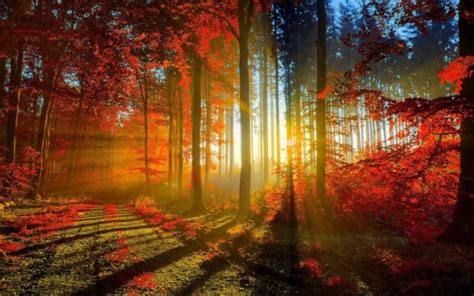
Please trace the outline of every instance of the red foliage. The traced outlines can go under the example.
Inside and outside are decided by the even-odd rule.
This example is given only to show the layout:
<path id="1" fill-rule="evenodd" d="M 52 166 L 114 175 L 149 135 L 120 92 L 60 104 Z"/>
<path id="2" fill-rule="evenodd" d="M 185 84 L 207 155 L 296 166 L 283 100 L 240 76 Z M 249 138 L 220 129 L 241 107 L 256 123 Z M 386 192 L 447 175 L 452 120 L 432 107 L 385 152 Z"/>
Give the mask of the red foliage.
<path id="1" fill-rule="evenodd" d="M 0 241 L 0 253 L 5 254 L 7 254 L 15 252 L 25 247 L 24 246 L 22 243 L 5 241 Z"/>
<path id="2" fill-rule="evenodd" d="M 0 146 L 0 195 L 3 195 L 7 197 L 14 198 L 22 197 L 27 193 L 30 188 L 31 178 L 36 175 L 39 166 L 38 153 L 31 147 L 24 148 L 21 160 L 14 163 L 7 163 L 3 155 L 6 151 L 5 147 Z"/>
<path id="3" fill-rule="evenodd" d="M 106 205 L 104 209 L 105 217 L 106 220 L 109 220 L 113 218 L 117 215 L 118 212 L 117 207 L 115 204 L 108 204 L 110 205 Z"/>
<path id="4" fill-rule="evenodd" d="M 276 218 L 277 214 L 281 211 L 283 206 L 282 199 L 283 192 L 281 190 L 275 189 L 271 189 L 273 190 L 266 190 L 264 194 L 265 221 L 268 222 L 272 222 Z"/>
<path id="5" fill-rule="evenodd" d="M 108 262 L 113 262 L 120 263 L 125 261 L 130 252 L 130 249 L 125 238 L 123 237 L 123 233 L 122 231 L 118 231 L 119 238 L 118 239 L 116 249 L 112 252 L 106 255 L 105 256 L 106 260 L 110 261 Z"/>
<path id="6" fill-rule="evenodd" d="M 331 287 L 334 286 L 341 286 L 345 281 L 346 280 L 342 277 L 340 276 L 333 276 L 329 278 L 328 278 L 326 282 L 326 285 Z"/>
<path id="7" fill-rule="evenodd" d="M 24 216 L 16 220 L 9 223 L 12 226 L 20 230 L 14 235 L 24 240 L 31 239 L 32 242 L 54 236 L 58 230 L 70 227 L 79 219 L 81 213 L 92 209 L 96 207 L 96 205 L 90 204 L 74 204 L 76 205 L 62 206 L 50 206 L 43 212 L 35 214 Z"/>
<path id="8" fill-rule="evenodd" d="M 131 203 L 130 208 L 132 212 L 134 212 L 145 219 L 150 225 L 159 225 L 166 219 L 166 215 L 156 208 L 156 204 L 152 198 L 145 197 L 141 197 L 136 199 Z"/>
<path id="9" fill-rule="evenodd" d="M 189 239 L 196 238 L 199 232 L 205 229 L 204 225 L 199 223 L 186 221 L 184 218 L 177 216 L 173 218 L 170 216 L 165 214 L 158 210 L 156 204 L 152 198 L 146 197 L 141 197 L 136 199 L 131 203 L 130 207 L 131 211 L 132 211 L 144 218 L 150 225 L 156 226 L 160 226 L 163 230 L 170 231 L 181 237 L 185 239 Z"/>
<path id="10" fill-rule="evenodd" d="M 432 239 L 446 226 L 450 219 L 456 197 L 459 168 L 459 157 L 456 150 L 459 144 L 458 138 L 450 136 L 444 137 L 431 135 L 421 144 L 411 148 L 399 147 L 389 151 L 374 152 L 369 159 L 335 169 L 328 176 L 329 192 L 334 198 L 334 205 L 342 219 L 350 213 L 360 217 L 374 219 L 381 224 L 406 236 L 416 242 L 421 242 Z"/>
<path id="11" fill-rule="evenodd" d="M 474 73 L 473 66 L 474 68 L 474 56 L 465 56 L 463 57 L 459 57 L 453 61 L 448 64 L 443 70 L 438 73 L 438 76 L 441 84 L 448 83 L 453 83 L 455 86 L 454 93 L 460 93 L 462 89 L 462 83 L 464 79 L 471 77 Z"/>
<path id="12" fill-rule="evenodd" d="M 323 272 L 322 268 L 317 260 L 313 258 L 309 258 L 300 263 L 300 268 L 304 268 L 308 269 L 315 278 L 321 278 L 323 274 Z"/>
<path id="13" fill-rule="evenodd" d="M 144 273 L 142 274 L 137 276 L 133 278 L 131 282 L 128 285 L 132 287 L 141 288 L 154 289 L 158 286 L 157 282 L 153 279 L 153 274 L 151 273 Z"/>
<path id="14" fill-rule="evenodd" d="M 119 263 L 124 262 L 127 257 L 129 253 L 129 247 L 126 245 L 122 245 L 124 246 L 119 246 L 117 249 L 110 253 L 105 256 L 106 259 L 110 262 L 114 262 Z"/>

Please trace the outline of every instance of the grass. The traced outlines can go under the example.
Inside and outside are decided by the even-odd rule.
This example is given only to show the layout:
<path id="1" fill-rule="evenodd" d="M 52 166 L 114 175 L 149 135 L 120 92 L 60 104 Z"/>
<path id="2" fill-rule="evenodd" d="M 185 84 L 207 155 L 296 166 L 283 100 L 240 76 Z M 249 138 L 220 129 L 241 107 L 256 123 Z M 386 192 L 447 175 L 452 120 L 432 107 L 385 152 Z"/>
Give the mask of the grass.
<path id="1" fill-rule="evenodd" d="M 184 219 L 189 223 L 203 224 L 207 226 L 196 238 L 190 239 L 179 234 L 177 230 L 167 230 L 159 225 L 151 225 L 123 205 L 113 206 L 98 205 L 81 213 L 74 224 L 59 230 L 51 237 L 46 237 L 34 242 L 28 240 L 24 250 L 2 255 L 0 262 L 0 294 L 66 294 L 70 295 L 135 294 L 165 295 L 212 294 L 253 295 L 257 294 L 310 295 L 317 293 L 327 295 L 471 295 L 474 291 L 474 249 L 467 247 L 435 243 L 414 245 L 401 237 L 385 234 L 369 228 L 347 231 L 328 231 L 313 235 L 295 235 L 294 230 L 284 225 L 273 225 L 236 224 L 231 214 L 217 213 Z M 14 206 L 5 217 L 15 218 L 40 212 L 44 205 Z M 3 240 L 17 240 L 11 229 L 3 228 Z M 174 219 L 175 215 L 169 215 L 169 219 Z"/>

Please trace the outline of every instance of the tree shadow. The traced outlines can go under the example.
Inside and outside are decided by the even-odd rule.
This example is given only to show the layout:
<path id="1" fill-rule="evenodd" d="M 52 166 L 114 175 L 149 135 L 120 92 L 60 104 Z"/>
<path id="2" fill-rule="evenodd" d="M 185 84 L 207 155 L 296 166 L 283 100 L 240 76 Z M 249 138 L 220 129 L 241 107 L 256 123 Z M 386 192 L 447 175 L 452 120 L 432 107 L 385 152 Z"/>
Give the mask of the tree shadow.
<path id="1" fill-rule="evenodd" d="M 204 273 L 189 282 L 178 290 L 172 294 L 179 295 L 190 295 L 202 286 L 215 274 L 225 269 L 230 265 L 228 261 L 224 259 L 219 256 L 217 256 L 206 262 L 201 267 L 204 271 Z"/>
<path id="2" fill-rule="evenodd" d="M 77 240 L 86 239 L 98 235 L 106 234 L 119 231 L 128 231 L 145 229 L 150 227 L 147 225 L 139 225 L 141 226 L 125 227 L 119 227 L 90 232 L 83 234 L 78 234 L 73 236 L 69 236 L 54 240 L 43 243 L 36 244 L 32 245 L 11 253 L 11 255 L 17 256 L 27 254 L 27 253 L 36 251 L 60 244 L 66 244 L 71 243 Z"/>
<path id="3" fill-rule="evenodd" d="M 97 280 L 95 284 L 80 290 L 72 295 L 88 295 L 97 294 L 102 295 L 112 293 L 118 288 L 124 285 L 137 276 L 143 273 L 149 272 L 153 272 L 175 262 L 188 255 L 194 252 L 208 249 L 208 246 L 206 242 L 211 242 L 222 237 L 227 229 L 234 225 L 233 220 L 218 227 L 196 239 L 189 241 L 184 245 L 166 251 L 146 260 L 135 263 L 113 274 L 104 277 Z"/>
<path id="4" fill-rule="evenodd" d="M 134 218 L 122 220 L 106 220 L 100 221 L 93 223 L 82 224 L 78 224 L 71 226 L 57 229 L 61 231 L 66 230 L 80 229 L 84 227 L 90 227 L 103 225 L 108 224 L 120 223 L 133 222 L 139 221 L 144 219 L 138 218 L 136 216 L 130 215 L 130 217 L 136 217 Z M 81 223 L 85 220 L 80 220 Z"/>

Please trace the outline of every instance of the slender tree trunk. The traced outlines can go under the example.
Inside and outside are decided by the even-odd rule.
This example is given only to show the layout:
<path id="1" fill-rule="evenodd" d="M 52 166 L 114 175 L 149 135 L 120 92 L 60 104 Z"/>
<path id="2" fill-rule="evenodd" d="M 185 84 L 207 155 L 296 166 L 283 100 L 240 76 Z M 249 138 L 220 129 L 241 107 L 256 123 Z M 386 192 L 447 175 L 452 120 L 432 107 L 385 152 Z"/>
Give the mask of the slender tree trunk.
<path id="1" fill-rule="evenodd" d="M 473 218 L 474 210 L 474 119 L 470 113 L 471 117 L 465 118 L 462 123 L 460 155 L 461 166 L 458 199 L 453 215 L 452 221 L 443 235 L 442 238 L 449 241 L 474 244 L 474 220 Z M 470 0 L 461 0 L 459 4 L 460 17 L 459 20 L 459 52 L 461 57 L 474 55 L 474 23 L 466 18 L 473 14 L 474 1 Z M 462 89 L 460 95 L 474 101 L 474 77 L 472 76 L 463 80 L 462 85 Z"/>
<path id="2" fill-rule="evenodd" d="M 45 89 L 43 94 L 44 98 L 44 102 L 42 108 L 40 119 L 40 123 L 36 150 L 39 152 L 39 168 L 37 173 L 32 183 L 32 189 L 30 192 L 30 198 L 36 197 L 40 192 L 41 181 L 45 172 L 47 155 L 49 132 L 54 96 L 53 92 L 54 86 L 54 70 L 50 69 L 46 69 L 44 75 L 44 79 Z"/>
<path id="3" fill-rule="evenodd" d="M 7 71 L 6 73 L 6 64 L 7 60 L 5 57 L 1 58 L 0 59 L 0 110 L 2 110 L 4 106 L 8 105 L 7 100 L 5 96 L 6 94 L 5 88 L 6 78 Z"/>
<path id="4" fill-rule="evenodd" d="M 316 116 L 317 126 L 317 179 L 316 183 L 317 189 L 317 197 L 326 211 L 328 209 L 326 199 L 325 181 L 326 169 L 326 97 L 324 94 L 326 87 L 326 29 L 327 31 L 325 0 L 318 0 L 317 3 L 318 30 L 317 43 L 317 95 L 317 112 Z"/>
<path id="5" fill-rule="evenodd" d="M 149 145 L 149 137 L 148 114 L 148 105 L 149 101 L 148 92 L 148 79 L 147 75 L 148 75 L 146 68 L 146 64 L 145 66 L 144 77 L 143 105 L 144 121 L 144 145 L 145 171 L 146 183 L 147 187 L 150 183 L 149 166 L 149 153 L 148 149 Z"/>
<path id="6" fill-rule="evenodd" d="M 83 117 L 82 120 L 82 127 L 79 138 L 76 145 L 75 153 L 73 162 L 71 176 L 75 176 L 76 174 L 79 161 L 81 154 L 82 151 L 84 147 L 84 143 L 86 135 L 86 131 L 88 123 L 87 118 Z M 89 114 L 91 107 L 88 107 L 85 113 Z"/>
<path id="7" fill-rule="evenodd" d="M 181 199 L 183 196 L 183 177 L 184 159 L 183 148 L 184 144 L 183 140 L 184 136 L 184 113 L 183 102 L 182 89 L 180 86 L 178 90 L 179 102 L 178 100 L 179 106 L 179 128 L 178 135 L 179 133 L 178 150 L 178 197 Z"/>
<path id="8" fill-rule="evenodd" d="M 254 0 L 239 0 L 238 7 L 239 39 L 240 54 L 239 59 L 240 93 L 240 110 L 241 132 L 241 172 L 240 179 L 239 202 L 239 216 L 245 217 L 249 214 L 250 207 L 251 167 L 251 144 L 250 115 L 249 70 L 248 63 L 249 55 L 248 42 L 251 25 L 251 19 L 253 15 L 254 5 Z"/>
<path id="9" fill-rule="evenodd" d="M 229 154 L 228 176 L 228 181 L 229 193 L 233 193 L 233 183 L 234 161 L 234 99 L 232 95 L 230 98 L 229 131 L 228 156 Z"/>
<path id="10" fill-rule="evenodd" d="M 292 108 L 293 110 L 292 103 L 290 73 L 289 65 L 287 63 L 286 68 L 286 121 L 287 145 L 287 190 L 289 197 L 291 203 L 294 196 L 294 188 L 293 165 L 293 145 L 294 147 L 293 131 Z"/>
<path id="11" fill-rule="evenodd" d="M 139 85 L 140 93 L 142 100 L 143 105 L 144 125 L 144 159 L 146 184 L 148 187 L 150 181 L 149 172 L 149 153 L 148 149 L 149 143 L 149 139 L 148 116 L 148 106 L 149 102 L 148 89 L 148 80 L 147 66 L 146 62 L 144 66 L 143 81 L 143 86 L 142 84 L 139 71 L 137 69 L 137 76 Z"/>
<path id="12" fill-rule="evenodd" d="M 51 148 L 52 139 L 51 132 L 51 124 L 53 121 L 53 117 L 55 122 L 54 127 L 57 131 L 57 123 L 58 115 L 54 116 L 54 105 L 52 105 L 50 109 L 48 124 L 46 131 L 46 135 L 44 152 L 43 159 L 44 166 L 43 171 L 40 177 L 38 188 L 39 187 L 38 192 L 40 196 L 46 196 L 46 183 L 47 177 L 51 178 L 52 173 L 54 173 L 54 159 L 52 160 L 49 159 L 49 152 Z"/>
<path id="13" fill-rule="evenodd" d="M 262 110 L 263 116 L 262 121 L 263 127 L 262 131 L 263 135 L 263 183 L 264 187 L 268 181 L 269 173 L 269 157 L 268 124 L 268 66 L 267 62 L 268 58 L 267 49 L 267 35 L 266 33 L 268 29 L 267 26 L 267 16 L 265 16 L 263 42 L 263 81 L 262 104 L 263 108 Z"/>
<path id="14" fill-rule="evenodd" d="M 302 157 L 302 129 L 301 106 L 301 85 L 297 82 L 295 86 L 294 106 L 295 120 L 295 133 L 294 137 L 295 147 L 295 158 L 297 174 L 301 173 L 298 171 L 301 169 Z"/>
<path id="15" fill-rule="evenodd" d="M 206 162 L 205 171 L 205 192 L 209 191 L 208 190 L 209 180 L 209 176 L 211 168 L 211 155 L 212 133 L 212 120 L 211 87 L 211 80 L 210 73 L 211 72 L 207 71 L 206 88 L 206 136 L 205 159 L 205 164 Z"/>
<path id="16" fill-rule="evenodd" d="M 11 84 L 11 88 L 8 112 L 7 133 L 7 161 L 11 162 L 15 162 L 16 158 L 17 135 L 18 123 L 19 108 L 20 104 L 21 88 L 21 80 L 23 69 L 23 44 L 19 44 L 15 57 L 11 59 L 11 76 L 10 80 Z"/>
<path id="17" fill-rule="evenodd" d="M 277 167 L 281 166 L 280 165 L 281 159 L 281 150 L 280 127 L 280 118 L 279 85 L 279 66 L 278 53 L 276 48 L 275 50 L 275 55 L 274 59 L 275 67 L 275 113 L 276 135 L 276 159 Z M 280 181 L 280 174 L 277 174 L 277 183 L 281 182 Z"/>
<path id="18" fill-rule="evenodd" d="M 168 89 L 167 93 L 168 101 L 168 192 L 170 198 L 173 194 L 173 190 L 172 186 L 173 180 L 173 139 L 173 126 L 174 122 L 173 97 L 173 92 L 174 78 L 173 74 L 168 74 Z"/>
<path id="19" fill-rule="evenodd" d="M 83 104 L 84 100 L 83 98 L 80 98 L 80 100 L 76 113 L 74 132 L 72 136 L 71 145 L 71 150 L 69 160 L 69 164 L 67 170 L 67 172 L 69 176 L 69 183 L 71 183 L 73 179 L 73 174 L 74 170 L 75 160 L 77 158 L 78 148 L 78 144 L 80 128 L 82 121 Z"/>
<path id="20" fill-rule="evenodd" d="M 193 202 L 191 212 L 198 213 L 205 211 L 205 207 L 203 202 L 202 193 L 201 170 L 201 151 L 200 142 L 201 120 L 201 89 L 202 67 L 202 60 L 195 54 L 193 69 L 193 87 L 192 110 L 192 183 L 192 194 Z"/>

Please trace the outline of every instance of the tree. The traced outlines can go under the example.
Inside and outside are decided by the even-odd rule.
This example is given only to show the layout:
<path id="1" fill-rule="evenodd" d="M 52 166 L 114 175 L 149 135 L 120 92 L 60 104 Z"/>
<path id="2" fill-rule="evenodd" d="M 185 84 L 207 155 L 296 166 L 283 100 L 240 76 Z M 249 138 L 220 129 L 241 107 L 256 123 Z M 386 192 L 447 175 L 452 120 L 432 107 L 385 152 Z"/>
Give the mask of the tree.
<path id="1" fill-rule="evenodd" d="M 191 114 L 192 120 L 192 202 L 191 212 L 196 213 L 200 213 L 205 211 L 205 207 L 203 202 L 202 191 L 201 168 L 201 150 L 200 143 L 201 121 L 201 97 L 202 63 L 201 58 L 195 54 L 194 57 L 192 81 L 192 110 Z"/>
<path id="2" fill-rule="evenodd" d="M 441 238 L 449 241 L 458 242 L 474 243 L 474 221 L 473 217 L 474 209 L 474 120 L 471 114 L 462 120 L 461 131 L 460 160 L 461 164 L 460 178 L 458 194 L 458 198 L 451 222 Z M 474 1 L 470 0 L 461 0 L 459 3 L 459 53 L 460 57 L 470 57 L 474 56 L 474 22 L 473 15 Z M 460 96 L 466 98 L 471 102 L 474 98 L 474 76 L 470 75 L 462 80 L 462 88 L 460 92 Z M 473 64 L 470 69 L 467 70 L 472 71 Z"/>
<path id="3" fill-rule="evenodd" d="M 317 139 L 317 170 L 316 175 L 317 197 L 321 204 L 326 208 L 326 180 L 325 182 L 326 174 L 326 31 L 327 27 L 326 18 L 326 9 L 324 0 L 318 0 L 317 3 L 318 30 L 317 45 L 317 67 L 318 71 L 317 80 L 317 112 L 316 117 Z"/>
<path id="4" fill-rule="evenodd" d="M 241 133 L 241 171 L 240 178 L 239 201 L 239 215 L 244 217 L 248 215 L 250 208 L 251 167 L 251 145 L 250 140 L 251 136 L 250 125 L 250 113 L 249 72 L 248 61 L 249 57 L 248 40 L 255 8 L 253 0 L 239 0 L 238 5 L 238 19 L 239 33 L 238 37 L 239 47 L 239 66 L 240 88 L 240 111 Z"/>

